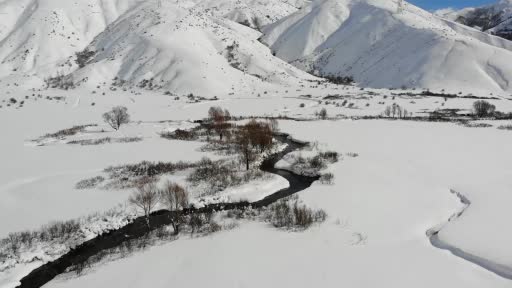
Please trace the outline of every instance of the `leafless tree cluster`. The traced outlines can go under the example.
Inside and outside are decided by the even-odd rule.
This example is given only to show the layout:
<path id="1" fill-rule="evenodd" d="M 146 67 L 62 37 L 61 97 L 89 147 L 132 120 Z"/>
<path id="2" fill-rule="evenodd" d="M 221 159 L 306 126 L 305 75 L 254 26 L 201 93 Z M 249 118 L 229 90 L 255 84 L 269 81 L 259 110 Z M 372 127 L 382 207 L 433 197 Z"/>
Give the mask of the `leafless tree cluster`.
<path id="1" fill-rule="evenodd" d="M 323 173 L 320 178 L 320 182 L 323 184 L 328 184 L 328 185 L 332 184 L 334 179 L 334 175 L 331 173 Z"/>
<path id="2" fill-rule="evenodd" d="M 240 156 L 248 171 L 250 167 L 250 163 L 256 159 L 258 153 L 262 153 L 269 149 L 272 145 L 272 141 L 273 133 L 279 130 L 277 120 L 273 119 L 266 121 L 257 121 L 253 119 L 245 125 L 235 126 L 228 122 L 231 118 L 229 111 L 220 107 L 211 107 L 208 112 L 208 118 L 207 129 L 213 129 L 219 135 L 219 139 L 226 149 L 231 149 L 233 146 Z"/>
<path id="3" fill-rule="evenodd" d="M 496 106 L 484 100 L 478 100 L 473 103 L 473 107 L 474 113 L 477 117 L 486 117 L 491 116 L 495 113 L 496 109 Z"/>
<path id="4" fill-rule="evenodd" d="M 395 103 L 394 103 L 391 105 L 386 107 L 385 111 L 384 112 L 384 116 L 388 117 L 397 118 L 401 119 L 409 117 L 413 113 L 409 113 L 406 109 Z"/>
<path id="5" fill-rule="evenodd" d="M 159 202 L 159 197 L 157 188 L 154 183 L 147 183 L 139 186 L 133 194 L 129 199 L 130 203 L 143 211 L 146 221 L 148 228 L 150 227 L 150 214 Z"/>
<path id="6" fill-rule="evenodd" d="M 170 211 L 176 213 L 170 213 L 171 223 L 176 234 L 179 233 L 180 226 L 183 221 L 183 217 L 179 211 L 187 207 L 189 203 L 189 195 L 187 190 L 178 184 L 168 181 L 161 190 L 153 183 L 147 183 L 139 186 L 129 199 L 129 202 L 136 207 L 143 211 L 149 229 L 150 227 L 150 214 L 158 204 L 162 204 Z"/>
<path id="7" fill-rule="evenodd" d="M 77 133 L 85 131 L 88 128 L 98 126 L 95 124 L 90 124 L 86 125 L 83 125 L 75 126 L 52 133 L 47 134 L 40 138 L 56 138 L 61 139 L 70 136 L 76 135 Z"/>
<path id="8" fill-rule="evenodd" d="M 129 123 L 130 119 L 127 108 L 122 106 L 117 106 L 113 108 L 112 109 L 112 110 L 103 114 L 103 118 L 106 123 L 111 126 L 114 130 L 118 130 L 122 126 L 121 125 Z"/>
<path id="9" fill-rule="evenodd" d="M 328 115 L 327 110 L 324 108 L 323 107 L 320 111 L 316 112 L 316 116 L 323 120 L 327 119 Z"/>
<path id="10" fill-rule="evenodd" d="M 159 193 L 161 203 L 166 206 L 169 211 L 178 211 L 187 207 L 189 202 L 188 192 L 181 186 L 175 183 L 168 181 L 164 187 Z M 172 225 L 174 230 L 175 235 L 179 233 L 181 224 L 183 223 L 183 216 L 179 213 L 172 213 L 170 216 Z"/>
<path id="11" fill-rule="evenodd" d="M 57 221 L 44 226 L 38 231 L 27 231 L 11 233 L 4 239 L 0 239 L 0 257 L 4 253 L 17 256 L 22 247 L 31 247 L 34 242 L 47 242 L 49 241 L 61 243 L 65 243 L 66 239 L 79 232 L 80 228 L 79 222 L 75 220 L 71 220 L 67 221 Z"/>
<path id="12" fill-rule="evenodd" d="M 267 220 L 276 227 L 281 228 L 294 228 L 306 229 L 314 223 L 317 222 L 323 222 L 327 217 L 326 211 L 320 210 L 313 210 L 304 205 L 301 205 L 298 200 L 293 198 L 282 199 L 271 205 L 266 216 Z"/>
<path id="13" fill-rule="evenodd" d="M 336 163 L 339 159 L 339 156 L 337 152 L 333 151 L 326 151 L 324 152 L 320 152 L 316 155 L 312 157 L 304 157 L 300 155 L 288 155 L 288 161 L 292 163 L 290 169 L 297 174 L 308 176 L 316 176 L 320 175 L 320 171 L 326 168 L 328 164 Z"/>
<path id="14" fill-rule="evenodd" d="M 219 136 L 219 140 L 223 140 L 224 135 L 228 132 L 228 128 L 232 125 L 227 121 L 229 121 L 231 117 L 229 111 L 226 109 L 223 110 L 221 107 L 211 107 L 208 112 L 208 118 L 213 128 Z"/>
<path id="15" fill-rule="evenodd" d="M 255 160 L 258 152 L 262 153 L 272 147 L 272 142 L 273 132 L 271 124 L 264 122 L 259 122 L 255 120 L 251 120 L 250 122 L 238 128 L 238 132 L 237 134 L 236 141 L 239 153 L 242 160 L 245 164 L 246 170 L 250 170 L 250 163 Z"/>
<path id="16" fill-rule="evenodd" d="M 213 161 L 207 158 L 204 158 L 198 162 L 195 169 L 191 172 L 187 178 L 187 181 L 196 186 L 201 185 L 203 193 L 206 195 L 211 195 L 230 187 L 237 186 L 252 180 L 264 177 L 265 175 L 260 169 L 254 169 L 242 172 L 239 168 L 239 163 L 235 161 Z"/>

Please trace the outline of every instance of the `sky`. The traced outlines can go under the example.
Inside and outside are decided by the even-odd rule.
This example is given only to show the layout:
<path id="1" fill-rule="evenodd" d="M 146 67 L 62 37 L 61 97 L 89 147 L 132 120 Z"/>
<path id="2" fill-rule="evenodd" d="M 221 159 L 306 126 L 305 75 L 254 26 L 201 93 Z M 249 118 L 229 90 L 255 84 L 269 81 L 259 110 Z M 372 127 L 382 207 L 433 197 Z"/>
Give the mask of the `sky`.
<path id="1" fill-rule="evenodd" d="M 492 3 L 498 2 L 498 0 L 410 0 L 406 1 L 409 2 L 424 9 L 429 10 L 435 10 L 445 8 L 459 8 L 479 6 L 487 4 Z"/>

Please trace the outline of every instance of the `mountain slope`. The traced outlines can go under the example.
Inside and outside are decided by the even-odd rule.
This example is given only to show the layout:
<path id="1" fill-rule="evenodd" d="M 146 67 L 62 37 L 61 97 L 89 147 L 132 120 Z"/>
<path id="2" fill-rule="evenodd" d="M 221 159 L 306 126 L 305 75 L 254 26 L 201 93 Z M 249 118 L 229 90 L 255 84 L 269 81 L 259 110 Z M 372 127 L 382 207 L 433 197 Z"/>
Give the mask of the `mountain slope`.
<path id="1" fill-rule="evenodd" d="M 68 76 L 73 82 L 94 85 L 113 81 L 115 85 L 137 86 L 151 89 L 160 88 L 180 93 L 190 93 L 209 94 L 220 93 L 225 94 L 235 91 L 250 91 L 257 87 L 273 84 L 284 85 L 297 83 L 303 79 L 315 79 L 306 73 L 271 55 L 270 50 L 256 40 L 261 33 L 223 18 L 216 17 L 201 7 L 193 7 L 186 9 L 170 2 L 164 2 L 162 8 L 155 2 L 147 2 L 123 15 L 96 38 L 84 51 L 91 51 L 92 55 L 81 68 L 75 71 Z"/>
<path id="2" fill-rule="evenodd" d="M 275 23 L 265 27 L 262 41 L 271 47 L 277 56 L 305 70 L 325 75 L 351 75 L 364 86 L 379 87 L 426 87 L 434 89 L 445 89 L 455 92 L 463 90 L 478 93 L 493 91 L 511 91 L 512 63 L 503 59 L 512 59 L 512 43 L 439 18 L 410 4 L 406 4 L 403 13 L 397 13 L 396 1 L 376 0 L 318 0 L 297 12 Z"/>
<path id="3" fill-rule="evenodd" d="M 73 1 L 37 0 L 0 0 L 0 78 L 16 73 L 39 74 L 43 75 L 54 74 L 57 67 L 64 70 L 74 65 L 68 58 L 85 48 L 92 40 L 120 15 L 132 8 L 144 0 L 95 0 Z"/>
<path id="4" fill-rule="evenodd" d="M 305 4 L 306 0 L 219 0 L 194 0 L 191 2 L 195 4 L 195 9 L 200 9 L 211 12 L 213 15 L 225 18 L 250 27 L 256 29 L 260 29 L 264 26 L 272 23 L 282 18 L 295 12 Z"/>
<path id="5" fill-rule="evenodd" d="M 500 0 L 499 2 L 481 7 L 467 8 L 456 11 L 450 10 L 443 10 L 436 12 L 437 15 L 477 29 L 488 33 L 502 37 L 506 39 L 512 40 L 512 0 Z"/>

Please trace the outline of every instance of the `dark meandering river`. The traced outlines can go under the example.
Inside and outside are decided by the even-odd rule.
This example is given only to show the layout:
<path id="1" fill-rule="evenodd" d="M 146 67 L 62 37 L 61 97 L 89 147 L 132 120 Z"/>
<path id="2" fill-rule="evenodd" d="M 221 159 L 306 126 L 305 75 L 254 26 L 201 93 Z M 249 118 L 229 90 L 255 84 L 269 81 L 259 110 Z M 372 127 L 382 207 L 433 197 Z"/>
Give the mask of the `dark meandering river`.
<path id="1" fill-rule="evenodd" d="M 145 217 L 138 217 L 132 222 L 121 228 L 107 232 L 81 244 L 62 256 L 55 260 L 47 263 L 32 271 L 26 276 L 20 280 L 21 284 L 17 287 L 26 288 L 37 288 L 41 287 L 59 275 L 65 272 L 67 268 L 84 262 L 91 257 L 103 251 L 117 247 L 124 242 L 145 236 L 148 232 L 148 227 Z M 260 167 L 261 170 L 281 176 L 288 180 L 290 184 L 288 188 L 282 189 L 258 201 L 250 203 L 249 202 L 223 203 L 210 204 L 200 208 L 188 208 L 180 212 L 186 214 L 201 213 L 224 210 L 242 209 L 250 207 L 257 208 L 267 206 L 281 199 L 294 194 L 307 188 L 320 177 L 311 177 L 299 175 L 289 171 L 275 168 L 275 164 L 287 154 L 293 151 L 303 148 L 307 143 L 296 141 L 292 139 L 286 134 L 279 134 L 274 136 L 279 141 L 287 144 L 287 147 L 281 152 L 271 155 L 263 161 Z M 166 210 L 160 210 L 152 213 L 150 217 L 150 230 L 154 230 L 166 225 L 170 225 L 170 213 L 177 213 Z"/>

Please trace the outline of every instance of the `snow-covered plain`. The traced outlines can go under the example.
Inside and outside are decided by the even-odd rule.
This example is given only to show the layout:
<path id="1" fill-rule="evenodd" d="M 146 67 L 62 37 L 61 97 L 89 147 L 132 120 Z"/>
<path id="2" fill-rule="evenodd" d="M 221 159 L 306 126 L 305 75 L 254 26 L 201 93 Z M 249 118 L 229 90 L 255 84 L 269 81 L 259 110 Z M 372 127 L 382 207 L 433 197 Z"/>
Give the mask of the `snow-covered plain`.
<path id="1" fill-rule="evenodd" d="M 382 120 L 338 120 L 332 121 L 280 122 L 281 130 L 303 140 L 316 141 L 323 150 L 334 150 L 343 154 L 343 160 L 327 169 L 335 175 L 335 185 L 316 185 L 299 195 L 309 205 L 327 210 L 329 217 L 325 224 L 302 233 L 286 233 L 261 224 L 243 224 L 240 229 L 203 239 L 177 241 L 157 248 L 159 255 L 176 254 L 175 245 L 196 245 L 212 262 L 224 253 L 218 245 L 229 245 L 223 241 L 250 241 L 243 234 L 260 236 L 257 241 L 271 255 L 286 255 L 275 264 L 291 268 L 278 275 L 274 274 L 257 281 L 282 281 L 292 274 L 299 259 L 287 257 L 295 246 L 316 263 L 335 263 L 351 274 L 344 280 L 360 287 L 372 287 L 377 283 L 367 279 L 357 281 L 357 276 L 369 271 L 398 286 L 422 285 L 412 281 L 418 277 L 425 286 L 434 284 L 434 279 L 442 279 L 454 287 L 508 287 L 509 282 L 483 268 L 431 246 L 426 234 L 427 230 L 445 222 L 461 207 L 457 198 L 449 192 L 451 188 L 463 194 L 473 201 L 467 215 L 455 222 L 445 225 L 439 236 L 443 241 L 470 253 L 509 267 L 506 230 L 486 226 L 487 221 L 506 222 L 507 155 L 512 132 L 495 128 L 508 121 L 486 121 L 494 126 L 487 128 L 467 128 L 460 125 Z M 285 116 L 314 119 L 314 113 L 325 107 L 331 117 L 339 114 L 357 116 L 382 114 L 384 107 L 396 102 L 418 115 L 440 108 L 459 108 L 468 113 L 474 99 L 446 99 L 435 97 L 392 97 L 393 91 L 334 87 L 302 88 L 286 93 L 284 88 L 242 97 L 231 96 L 219 100 L 194 102 L 182 97 L 178 100 L 161 92 L 99 90 L 95 95 L 83 88 L 68 91 L 48 90 L 33 92 L 5 85 L 4 99 L 29 97 L 21 108 L 18 104 L 2 108 L 0 114 L 3 136 L 1 158 L 7 160 L 1 172 L 2 219 L 16 219 L 1 222 L 1 234 L 37 228 L 53 220 L 67 220 L 106 210 L 126 201 L 131 191 L 123 190 L 117 191 L 97 189 L 77 190 L 74 186 L 77 181 L 98 175 L 107 166 L 142 161 L 195 161 L 206 155 L 214 158 L 219 156 L 198 151 L 202 143 L 171 141 L 160 138 L 158 132 L 194 126 L 191 120 L 204 118 L 210 106 L 221 106 L 230 110 L 233 116 Z M 141 142 L 104 144 L 96 146 L 68 145 L 65 141 L 45 142 L 43 147 L 32 141 L 44 135 L 79 124 L 99 124 L 91 130 L 106 129 L 104 133 L 84 133 L 71 137 L 75 139 L 88 139 L 96 137 L 142 137 Z M 287 185 L 278 178 L 222 192 L 216 199 L 256 200 Z M 102 277 L 118 278 L 108 271 L 130 269 L 119 264 L 129 260 L 122 260 L 95 268 L 94 273 L 68 282 L 61 279 L 48 285 L 83 285 L 74 282 L 100 281 L 106 285 L 115 285 Z M 113 133 L 101 120 L 101 114 L 115 105 L 125 105 L 132 116 L 132 123 Z M 250 250 L 249 259 L 261 259 L 249 265 L 264 266 L 261 250 L 251 250 L 253 243 L 237 243 L 237 247 L 224 258 L 226 263 L 239 263 L 237 249 Z M 298 282 L 319 281 L 327 286 L 339 284 L 339 273 L 322 266 L 325 271 Z M 240 271 L 227 264 L 221 268 L 214 284 L 229 280 L 228 274 L 244 284 L 250 269 L 234 277 L 226 271 Z M 355 107 L 339 107 L 321 98 L 332 93 L 346 94 L 332 103 L 355 102 Z M 18 279 L 30 270 L 32 264 L 9 272 L 7 281 Z M 510 100 L 491 100 L 501 112 L 511 111 Z M 187 264 L 169 276 L 184 281 L 189 274 L 179 272 L 193 264 Z M 141 253 L 135 262 L 156 260 Z M 183 261 L 192 263 L 190 252 L 182 251 Z M 46 96 L 65 96 L 64 101 L 47 100 Z M 397 271 L 406 271 L 409 278 L 400 278 Z M 481 186 L 495 179 L 500 180 L 487 188 Z M 351 152 L 360 154 L 355 158 L 346 156 Z M 157 277 L 145 269 L 146 277 Z M 307 263 L 299 269 L 313 269 Z M 460 239 L 473 232 L 472 238 Z M 172 278 L 158 278 L 164 283 Z M 299 96 L 304 94 L 312 94 L 311 98 Z M 196 269 L 207 269 L 201 263 Z M 322 250 L 327 240 L 331 244 Z"/>
<path id="2" fill-rule="evenodd" d="M 379 286 L 408 287 L 431 287 L 441 284 L 447 287 L 511 287 L 510 281 L 450 253 L 433 247 L 426 236 L 427 230 L 447 220 L 461 205 L 450 189 L 458 190 L 472 200 L 472 205 L 460 219 L 446 225 L 440 233 L 440 239 L 465 251 L 510 267 L 510 232 L 505 228 L 510 217 L 506 191 L 510 184 L 509 152 L 508 145 L 512 139 L 512 133 L 490 128 L 467 128 L 449 123 L 429 123 L 364 120 L 354 121 L 282 122 L 280 127 L 300 139 L 315 139 L 340 152 L 357 152 L 359 157 L 347 157 L 329 169 L 336 177 L 334 185 L 315 184 L 298 196 L 309 205 L 326 209 L 329 215 L 327 222 L 303 232 L 285 232 L 260 223 L 244 223 L 237 229 L 202 238 L 183 240 L 155 247 L 131 257 L 100 265 L 85 275 L 78 277 L 67 275 L 51 282 L 44 287 L 107 287 L 115 285 L 138 288 L 148 282 L 157 287 L 166 287 L 170 284 L 192 286 L 260 287 L 264 285 L 307 287 L 318 285 L 324 287 L 375 287 Z"/>

